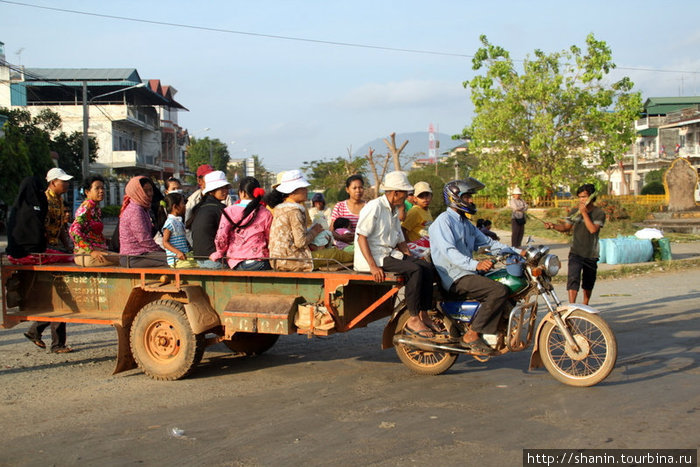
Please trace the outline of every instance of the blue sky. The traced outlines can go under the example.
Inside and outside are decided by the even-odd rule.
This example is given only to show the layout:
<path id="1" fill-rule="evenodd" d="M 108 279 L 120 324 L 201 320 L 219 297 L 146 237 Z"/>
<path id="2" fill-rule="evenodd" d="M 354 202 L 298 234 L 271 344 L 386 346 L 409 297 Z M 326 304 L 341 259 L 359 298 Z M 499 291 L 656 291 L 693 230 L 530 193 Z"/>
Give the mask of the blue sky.
<path id="1" fill-rule="evenodd" d="M 349 147 L 357 148 L 368 141 L 396 132 L 425 131 L 431 122 L 448 134 L 458 133 L 471 119 L 472 107 L 462 82 L 474 76 L 470 58 L 340 46 L 127 21 L 38 9 L 0 1 L 0 35 L 9 63 L 35 67 L 102 68 L 136 68 L 143 79 L 157 79 L 178 89 L 177 100 L 191 111 L 180 113 L 180 123 L 196 136 L 213 136 L 228 144 L 233 158 L 258 154 L 268 168 L 277 171 L 299 167 L 303 161 L 345 156 Z M 67 1 L 26 0 L 21 3 L 162 22 L 317 40 L 470 55 L 477 51 L 479 34 L 486 34 L 491 42 L 509 50 L 513 58 L 523 58 L 537 48 L 550 52 L 583 44 L 590 31 L 610 45 L 618 68 L 611 77 L 630 76 L 643 97 L 693 95 L 700 93 L 700 30 L 697 26 L 700 2 L 676 1 L 445 1 L 248 1 Z M 638 69 L 671 70 L 675 72 L 651 72 Z"/>

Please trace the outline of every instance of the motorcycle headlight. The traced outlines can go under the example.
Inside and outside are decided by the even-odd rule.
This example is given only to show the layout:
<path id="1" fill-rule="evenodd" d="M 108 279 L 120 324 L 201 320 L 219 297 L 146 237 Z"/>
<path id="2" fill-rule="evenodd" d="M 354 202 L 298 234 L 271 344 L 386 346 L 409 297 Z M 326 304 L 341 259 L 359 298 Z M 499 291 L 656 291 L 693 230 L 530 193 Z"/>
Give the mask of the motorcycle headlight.
<path id="1" fill-rule="evenodd" d="M 561 264 L 558 256 L 551 254 L 547 254 L 541 262 L 542 265 L 546 274 L 552 277 L 556 276 L 560 270 Z"/>

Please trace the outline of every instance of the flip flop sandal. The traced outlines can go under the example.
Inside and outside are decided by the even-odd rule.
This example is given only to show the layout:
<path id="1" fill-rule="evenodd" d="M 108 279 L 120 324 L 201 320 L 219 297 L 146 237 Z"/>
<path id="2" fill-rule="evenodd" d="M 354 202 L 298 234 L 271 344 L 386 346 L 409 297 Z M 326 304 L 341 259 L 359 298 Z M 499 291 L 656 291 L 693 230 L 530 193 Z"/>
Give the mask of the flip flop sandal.
<path id="1" fill-rule="evenodd" d="M 59 347 L 50 351 L 53 353 L 69 353 L 73 351 L 73 349 L 69 347 L 63 346 L 64 347 Z"/>
<path id="2" fill-rule="evenodd" d="M 430 340 L 434 338 L 435 334 L 433 331 L 428 329 L 419 331 L 414 330 L 406 326 L 403 330 L 403 332 L 410 336 L 419 338 L 421 339 Z M 431 335 L 425 335 L 429 333 Z"/>
<path id="3" fill-rule="evenodd" d="M 482 356 L 490 356 L 494 354 L 494 350 L 490 347 L 480 338 L 472 342 L 467 343 L 462 340 L 460 344 L 462 347 L 470 351 L 472 354 Z"/>
<path id="4" fill-rule="evenodd" d="M 46 348 L 46 344 L 40 339 L 33 336 L 28 333 L 24 333 L 24 336 L 33 343 L 40 348 L 44 349 Z"/>
<path id="5" fill-rule="evenodd" d="M 428 328 L 432 331 L 434 335 L 439 336 L 449 336 L 449 334 L 447 330 L 443 328 L 442 328 L 433 322 L 434 323 L 425 323 Z"/>

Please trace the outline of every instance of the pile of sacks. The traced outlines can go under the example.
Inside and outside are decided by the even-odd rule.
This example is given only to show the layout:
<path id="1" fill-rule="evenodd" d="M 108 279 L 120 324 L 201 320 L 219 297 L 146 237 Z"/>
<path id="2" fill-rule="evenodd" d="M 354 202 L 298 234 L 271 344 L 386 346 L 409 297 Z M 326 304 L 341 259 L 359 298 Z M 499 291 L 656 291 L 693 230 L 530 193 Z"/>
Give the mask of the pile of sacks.
<path id="1" fill-rule="evenodd" d="M 635 233 L 635 236 L 621 236 L 611 239 L 601 239 L 599 243 L 599 262 L 610 264 L 625 264 L 647 262 L 653 260 L 672 260 L 670 241 L 664 237 L 660 230 L 652 228 L 645 228 Z"/>

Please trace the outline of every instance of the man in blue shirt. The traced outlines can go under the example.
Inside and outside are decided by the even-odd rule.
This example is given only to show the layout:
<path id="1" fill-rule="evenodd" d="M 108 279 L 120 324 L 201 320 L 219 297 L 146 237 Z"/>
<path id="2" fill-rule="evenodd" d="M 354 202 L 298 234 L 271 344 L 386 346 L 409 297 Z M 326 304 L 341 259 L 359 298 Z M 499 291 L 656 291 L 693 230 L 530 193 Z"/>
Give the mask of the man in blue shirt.
<path id="1" fill-rule="evenodd" d="M 474 226 L 466 216 L 476 214 L 476 208 L 472 200 L 474 193 L 484 187 L 482 183 L 470 177 L 465 180 L 454 180 L 445 185 L 443 193 L 447 210 L 438 216 L 429 228 L 432 261 L 438 272 L 443 287 L 452 294 L 470 298 L 481 302 L 479 309 L 462 339 L 462 345 L 476 354 L 487 355 L 492 354 L 492 349 L 482 339 L 482 334 L 495 334 L 500 320 L 505 311 L 505 306 L 509 291 L 506 286 L 482 275 L 491 269 L 494 263 L 490 260 L 476 261 L 473 257 L 473 253 L 483 246 L 488 246 L 495 253 L 502 249 L 510 247 L 486 236 Z"/>

